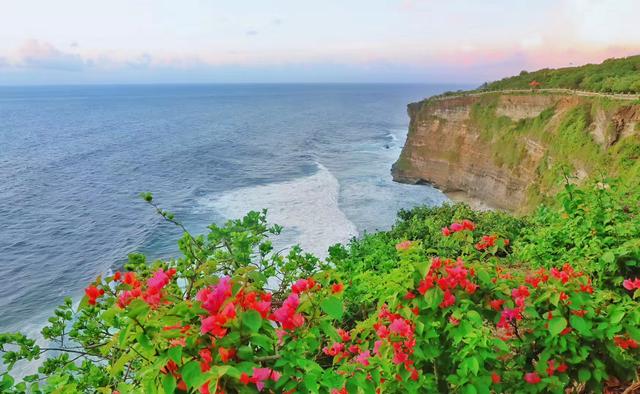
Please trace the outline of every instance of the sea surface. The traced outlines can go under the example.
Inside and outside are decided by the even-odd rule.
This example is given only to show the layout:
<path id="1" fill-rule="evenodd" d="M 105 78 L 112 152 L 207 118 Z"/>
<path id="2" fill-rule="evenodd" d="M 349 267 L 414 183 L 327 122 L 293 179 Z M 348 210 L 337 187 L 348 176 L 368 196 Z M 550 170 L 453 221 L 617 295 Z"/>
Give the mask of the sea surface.
<path id="1" fill-rule="evenodd" d="M 328 246 L 377 229 L 387 229 L 394 223 L 396 210 L 421 204 L 434 205 L 447 200 L 441 192 L 427 186 L 412 186 L 391 182 L 390 166 L 398 157 L 406 135 L 408 120 L 405 104 L 460 86 L 432 85 L 186 85 L 38 87 L 0 87 L 0 332 L 19 329 L 34 333 L 40 330 L 51 310 L 69 295 L 79 300 L 85 286 L 98 275 L 120 268 L 130 252 L 145 252 L 150 258 L 176 256 L 179 230 L 163 221 L 137 195 L 144 191 L 153 192 L 156 201 L 169 210 L 194 233 L 203 232 L 208 224 L 242 216 L 249 210 L 268 208 L 270 221 L 285 226 L 279 245 L 299 244 L 304 248 L 325 257 Z"/>

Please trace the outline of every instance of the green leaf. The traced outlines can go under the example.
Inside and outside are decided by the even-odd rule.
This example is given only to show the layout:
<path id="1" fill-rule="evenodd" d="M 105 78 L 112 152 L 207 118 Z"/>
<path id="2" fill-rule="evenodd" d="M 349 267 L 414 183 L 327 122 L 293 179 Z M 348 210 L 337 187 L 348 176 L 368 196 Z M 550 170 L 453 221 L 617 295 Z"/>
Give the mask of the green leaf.
<path id="1" fill-rule="evenodd" d="M 176 346 L 171 348 L 168 350 L 168 355 L 175 363 L 180 364 L 181 362 L 182 352 L 183 348 L 180 346 Z"/>
<path id="2" fill-rule="evenodd" d="M 321 307 L 323 311 L 333 318 L 337 320 L 341 320 L 343 315 L 343 301 L 333 296 L 331 296 L 321 302 Z"/>
<path id="3" fill-rule="evenodd" d="M 134 318 L 142 314 L 146 314 L 149 310 L 149 305 L 141 299 L 137 298 L 132 301 L 127 308 L 127 316 Z"/>
<path id="4" fill-rule="evenodd" d="M 615 256 L 613 252 L 609 251 L 608 251 L 604 253 L 601 258 L 605 263 L 610 264 L 614 262 L 615 260 Z"/>
<path id="5" fill-rule="evenodd" d="M 188 387 L 200 387 L 207 380 L 207 376 L 201 372 L 201 368 L 199 362 L 194 360 L 184 365 L 181 370 L 182 377 Z"/>
<path id="6" fill-rule="evenodd" d="M 610 314 L 609 320 L 611 324 L 616 324 L 620 322 L 623 318 L 625 314 L 624 310 L 616 309 Z"/>
<path id="7" fill-rule="evenodd" d="M 251 342 L 256 345 L 259 346 L 264 349 L 271 349 L 273 346 L 273 340 L 267 336 L 260 334 L 255 334 L 251 336 Z"/>
<path id="8" fill-rule="evenodd" d="M 584 383 L 590 380 L 591 376 L 591 372 L 587 369 L 580 369 L 578 373 L 579 382 Z"/>
<path id="9" fill-rule="evenodd" d="M 571 326 L 572 327 L 581 334 L 586 336 L 590 336 L 591 332 L 591 324 L 588 322 L 583 318 L 578 316 L 572 315 L 569 319 Z"/>
<path id="10" fill-rule="evenodd" d="M 549 329 L 550 333 L 554 336 L 556 336 L 562 332 L 567 326 L 567 322 L 565 318 L 563 317 L 556 317 L 549 321 Z"/>
<path id="11" fill-rule="evenodd" d="M 253 310 L 249 310 L 244 312 L 242 316 L 242 323 L 253 332 L 258 332 L 262 324 L 262 317 L 257 311 Z"/>
<path id="12" fill-rule="evenodd" d="M 429 261 L 416 263 L 416 268 L 421 276 L 421 277 L 425 277 L 431 268 L 432 262 L 429 258 Z"/>
<path id="13" fill-rule="evenodd" d="M 167 374 L 163 376 L 162 385 L 165 392 L 165 394 L 173 394 L 175 390 L 176 386 L 176 381 L 175 377 L 171 374 Z"/>

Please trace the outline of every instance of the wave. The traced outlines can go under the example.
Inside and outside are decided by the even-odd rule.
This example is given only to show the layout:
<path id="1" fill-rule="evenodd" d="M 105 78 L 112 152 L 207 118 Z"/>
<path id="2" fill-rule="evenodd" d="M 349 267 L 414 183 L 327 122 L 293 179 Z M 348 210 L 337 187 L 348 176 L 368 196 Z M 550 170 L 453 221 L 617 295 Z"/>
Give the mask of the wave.
<path id="1" fill-rule="evenodd" d="M 317 171 L 314 175 L 283 182 L 242 188 L 229 191 L 221 195 L 215 195 L 204 198 L 199 201 L 202 206 L 213 209 L 226 218 L 239 218 L 251 210 L 267 209 L 269 222 L 284 226 L 283 233 L 276 244 L 280 247 L 288 247 L 298 244 L 306 251 L 311 252 L 320 257 L 326 257 L 328 248 L 333 244 L 347 241 L 359 233 L 355 224 L 351 222 L 340 208 L 338 201 L 340 186 L 335 176 L 320 163 L 316 163 Z"/>

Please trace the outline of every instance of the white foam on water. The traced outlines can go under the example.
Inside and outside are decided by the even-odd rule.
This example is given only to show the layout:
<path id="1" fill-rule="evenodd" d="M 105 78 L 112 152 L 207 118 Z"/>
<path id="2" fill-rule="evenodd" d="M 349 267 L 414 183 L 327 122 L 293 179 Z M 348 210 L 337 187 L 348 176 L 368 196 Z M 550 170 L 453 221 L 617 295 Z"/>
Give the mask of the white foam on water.
<path id="1" fill-rule="evenodd" d="M 338 201 L 340 186 L 338 181 L 332 173 L 320 163 L 316 163 L 319 170 L 313 175 L 284 182 L 248 187 L 232 190 L 221 195 L 214 195 L 201 199 L 200 203 L 205 207 L 213 209 L 229 219 L 240 218 L 251 210 L 268 209 L 267 220 L 285 227 L 281 241 L 286 242 L 286 247 L 298 244 L 306 251 L 313 253 L 319 257 L 326 257 L 328 248 L 333 244 L 347 241 L 358 234 L 358 229 L 346 216 L 339 206 Z"/>

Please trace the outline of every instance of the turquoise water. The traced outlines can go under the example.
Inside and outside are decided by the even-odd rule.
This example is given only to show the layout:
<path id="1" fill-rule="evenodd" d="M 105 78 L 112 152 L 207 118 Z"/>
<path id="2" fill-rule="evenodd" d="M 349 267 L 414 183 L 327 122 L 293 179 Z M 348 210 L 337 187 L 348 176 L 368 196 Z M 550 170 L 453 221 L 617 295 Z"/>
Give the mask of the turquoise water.
<path id="1" fill-rule="evenodd" d="M 176 240 L 180 235 L 173 226 L 164 223 L 136 196 L 143 191 L 152 191 L 160 204 L 173 212 L 193 232 L 203 231 L 207 224 L 241 216 L 250 209 L 268 208 L 271 221 L 286 226 L 280 245 L 301 244 L 304 248 L 324 256 L 328 246 L 365 232 L 388 228 L 393 222 L 396 210 L 422 204 L 439 204 L 447 198 L 431 187 L 394 184 L 388 171 L 400 152 L 407 130 L 406 104 L 458 86 L 404 85 L 166 85 L 156 86 L 0 87 L 0 272 L 0 332 L 16 328 L 37 331 L 51 311 L 67 295 L 78 297 L 88 282 L 100 274 L 120 267 L 129 252 L 142 251 L 155 258 L 176 254 Z"/>

